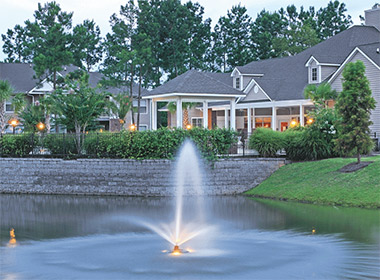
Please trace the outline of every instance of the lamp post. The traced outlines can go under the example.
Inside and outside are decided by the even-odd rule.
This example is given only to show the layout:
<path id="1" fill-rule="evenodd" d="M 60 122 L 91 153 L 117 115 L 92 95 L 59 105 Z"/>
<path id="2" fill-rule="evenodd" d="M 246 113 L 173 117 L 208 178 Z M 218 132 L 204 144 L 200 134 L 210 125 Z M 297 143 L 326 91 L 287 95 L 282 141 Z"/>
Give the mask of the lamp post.
<path id="1" fill-rule="evenodd" d="M 18 124 L 19 126 L 19 121 L 16 119 L 11 119 L 9 122 L 9 123 L 13 128 L 13 134 L 15 134 L 15 128 Z"/>

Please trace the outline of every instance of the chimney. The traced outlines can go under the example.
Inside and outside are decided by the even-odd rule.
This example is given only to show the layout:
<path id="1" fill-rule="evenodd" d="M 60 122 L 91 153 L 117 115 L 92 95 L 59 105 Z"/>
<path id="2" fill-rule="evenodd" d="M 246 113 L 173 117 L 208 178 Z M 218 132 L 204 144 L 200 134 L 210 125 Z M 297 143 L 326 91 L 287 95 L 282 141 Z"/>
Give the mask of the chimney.
<path id="1" fill-rule="evenodd" d="M 365 25 L 370 26 L 372 26 L 376 27 L 380 32 L 380 4 L 376 4 L 371 8 L 373 9 L 367 10 L 365 12 Z"/>

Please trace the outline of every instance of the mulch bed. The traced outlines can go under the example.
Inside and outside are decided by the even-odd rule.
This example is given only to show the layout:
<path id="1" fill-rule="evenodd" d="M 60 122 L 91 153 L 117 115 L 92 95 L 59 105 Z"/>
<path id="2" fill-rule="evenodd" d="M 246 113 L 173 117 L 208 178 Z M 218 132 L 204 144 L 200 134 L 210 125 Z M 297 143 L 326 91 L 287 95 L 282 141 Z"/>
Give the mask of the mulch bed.
<path id="1" fill-rule="evenodd" d="M 374 162 L 372 161 L 367 161 L 363 162 L 360 162 L 362 163 L 358 164 L 355 162 L 349 164 L 345 166 L 338 170 L 339 172 L 346 173 L 354 172 L 361 169 L 366 167 L 370 164 Z"/>

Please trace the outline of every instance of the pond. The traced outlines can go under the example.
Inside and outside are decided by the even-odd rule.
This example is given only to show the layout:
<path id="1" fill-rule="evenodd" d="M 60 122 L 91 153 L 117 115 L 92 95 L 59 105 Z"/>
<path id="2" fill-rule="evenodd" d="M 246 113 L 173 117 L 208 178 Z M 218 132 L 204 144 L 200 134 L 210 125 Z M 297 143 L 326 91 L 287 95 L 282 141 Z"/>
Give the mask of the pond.
<path id="1" fill-rule="evenodd" d="M 182 244 L 182 249 L 189 252 L 178 256 L 168 253 L 173 249 L 173 245 L 144 225 L 163 225 L 173 221 L 175 214 L 173 210 L 175 202 L 172 198 L 115 197 L 12 195 L 0 196 L 0 243 L 0 279 L 24 279 L 254 279 L 340 279 L 345 278 L 358 279 L 379 278 L 380 210 L 372 210 L 321 206 L 255 199 L 239 196 L 215 197 L 202 197 L 202 222 L 191 224 L 201 230 L 207 225 L 209 231 Z M 182 212 L 184 226 L 193 219 L 199 208 L 199 199 L 184 196 Z M 10 238 L 10 228 L 14 229 L 15 238 Z"/>

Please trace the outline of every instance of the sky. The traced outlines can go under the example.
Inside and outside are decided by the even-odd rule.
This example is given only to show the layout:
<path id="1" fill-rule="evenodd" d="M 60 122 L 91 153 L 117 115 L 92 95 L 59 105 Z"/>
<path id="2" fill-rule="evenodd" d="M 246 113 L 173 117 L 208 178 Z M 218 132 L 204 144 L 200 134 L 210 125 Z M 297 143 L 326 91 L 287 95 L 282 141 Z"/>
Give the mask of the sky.
<path id="1" fill-rule="evenodd" d="M 205 10 L 204 18 L 211 18 L 214 25 L 220 17 L 226 15 L 233 5 L 238 5 L 239 3 L 247 8 L 247 13 L 254 19 L 261 10 L 274 11 L 287 6 L 293 4 L 298 8 L 302 6 L 306 8 L 313 5 L 317 10 L 321 7 L 326 7 L 329 1 L 327 0 L 239 0 L 193 0 L 193 2 L 198 2 Z M 118 13 L 120 6 L 125 4 L 127 0 L 56 0 L 63 11 L 74 12 L 73 17 L 73 25 L 81 23 L 86 19 L 92 19 L 99 25 L 103 37 L 110 30 L 109 21 L 110 16 L 114 13 Z M 0 34 L 5 34 L 8 29 L 13 29 L 16 24 L 22 25 L 26 19 L 34 20 L 33 13 L 37 8 L 39 2 L 44 3 L 49 1 L 27 0 L 0 0 Z M 360 24 L 359 15 L 364 15 L 364 10 L 370 9 L 378 0 L 348 0 L 344 1 L 339 1 L 346 4 L 347 12 L 352 18 L 354 24 Z M 4 60 L 5 56 L 2 51 L 2 46 L 3 42 L 1 40 L 0 60 Z"/>

